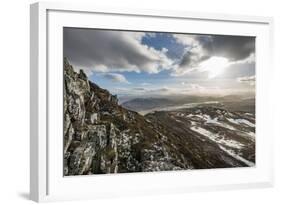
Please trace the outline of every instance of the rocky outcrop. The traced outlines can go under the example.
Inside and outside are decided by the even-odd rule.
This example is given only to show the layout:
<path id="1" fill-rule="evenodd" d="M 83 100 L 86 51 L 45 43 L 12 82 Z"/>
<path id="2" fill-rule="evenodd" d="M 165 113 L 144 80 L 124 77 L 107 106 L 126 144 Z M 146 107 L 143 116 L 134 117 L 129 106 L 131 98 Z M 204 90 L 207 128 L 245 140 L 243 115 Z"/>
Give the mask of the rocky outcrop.
<path id="1" fill-rule="evenodd" d="M 88 80 L 86 74 L 81 70 L 77 74 L 65 58 L 64 63 L 64 158 L 64 175 L 71 175 L 95 174 L 108 173 L 149 171 L 174 169 L 181 169 L 178 166 L 167 163 L 169 154 L 161 145 L 156 145 L 162 142 L 157 139 L 161 136 L 153 130 L 153 126 L 142 116 L 134 112 L 125 109 L 118 105 L 118 101 L 117 96 L 111 94 Z M 151 153 L 156 153 L 151 159 Z M 155 164 L 156 160 L 160 160 Z"/>
<path id="2" fill-rule="evenodd" d="M 202 145 L 202 136 L 197 133 L 184 126 L 181 128 L 175 121 L 171 121 L 171 116 L 164 116 L 163 120 L 167 119 L 168 125 L 158 119 L 159 115 L 153 115 L 143 116 L 135 112 L 126 109 L 119 105 L 117 96 L 111 94 L 106 90 L 101 88 L 89 80 L 83 71 L 76 72 L 66 59 L 64 61 L 64 175 L 81 175 L 96 174 L 137 172 L 148 171 L 175 170 L 201 168 L 220 167 L 247 166 L 246 164 L 224 153 L 220 147 L 211 141 L 205 140 Z M 187 121 L 186 126 L 190 125 Z"/>

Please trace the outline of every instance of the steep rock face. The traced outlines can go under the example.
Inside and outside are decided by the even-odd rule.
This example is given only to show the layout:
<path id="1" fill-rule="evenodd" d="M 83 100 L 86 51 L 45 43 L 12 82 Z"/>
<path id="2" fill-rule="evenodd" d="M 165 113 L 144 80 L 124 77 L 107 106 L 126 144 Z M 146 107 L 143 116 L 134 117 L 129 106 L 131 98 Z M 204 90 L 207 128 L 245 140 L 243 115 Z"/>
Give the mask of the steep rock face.
<path id="1" fill-rule="evenodd" d="M 76 73 L 71 65 L 65 59 L 64 64 L 64 160 L 64 175 L 71 175 L 93 174 L 104 173 L 131 172 L 165 170 L 169 170 L 187 168 L 187 166 L 180 167 L 173 163 L 173 156 L 167 151 L 165 143 L 161 138 L 161 133 L 157 133 L 153 128 L 153 125 L 147 121 L 144 117 L 132 111 L 127 110 L 118 105 L 118 100 L 116 96 L 112 95 L 106 90 L 89 81 L 83 71 Z"/>
<path id="2" fill-rule="evenodd" d="M 254 148 L 248 153 L 246 148 L 241 155 L 240 150 L 232 147 L 232 142 L 236 138 L 221 140 L 223 133 L 229 132 L 229 129 L 224 130 L 223 126 L 218 126 L 222 131 L 218 134 L 213 132 L 214 126 L 201 119 L 194 118 L 190 115 L 196 115 L 197 110 L 188 110 L 176 112 L 157 112 L 144 116 L 140 115 L 136 112 L 128 110 L 119 105 L 117 97 L 111 94 L 106 90 L 89 81 L 82 69 L 78 74 L 73 68 L 65 58 L 64 63 L 64 176 L 94 174 L 139 172 L 150 171 L 162 171 L 188 169 L 249 166 L 249 160 L 254 161 Z M 254 147 L 254 140 L 250 141 L 248 136 L 244 136 L 249 127 L 244 126 L 245 132 L 239 135 L 241 143 L 245 143 L 241 147 Z M 233 122 L 228 122 L 236 129 L 239 123 L 235 118 Z M 213 134 L 216 136 L 220 134 L 217 138 L 205 136 L 208 129 L 209 131 L 208 135 Z M 186 116 L 185 118 L 180 115 Z"/>

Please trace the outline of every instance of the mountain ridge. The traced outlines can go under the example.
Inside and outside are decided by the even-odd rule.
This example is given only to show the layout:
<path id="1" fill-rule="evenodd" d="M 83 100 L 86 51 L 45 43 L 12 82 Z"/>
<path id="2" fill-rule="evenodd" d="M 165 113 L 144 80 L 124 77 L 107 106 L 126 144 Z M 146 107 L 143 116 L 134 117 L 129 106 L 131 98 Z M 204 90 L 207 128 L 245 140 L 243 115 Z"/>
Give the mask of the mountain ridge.
<path id="1" fill-rule="evenodd" d="M 65 57 L 64 62 L 64 176 L 77 175 L 137 172 L 158 171 L 179 170 L 213 168 L 221 168 L 241 166 L 250 166 L 239 158 L 233 156 L 225 151 L 225 145 L 218 144 L 201 133 L 196 132 L 197 128 L 193 126 L 194 123 L 202 129 L 214 129 L 203 121 L 199 119 L 177 117 L 174 112 L 157 112 L 146 117 L 141 115 L 134 111 L 129 110 L 118 104 L 118 98 L 105 89 L 101 88 L 93 82 L 89 81 L 85 73 L 81 70 L 77 74 Z M 244 144 L 251 147 L 254 145 L 245 137 L 240 137 Z M 184 110 L 179 113 L 192 114 L 189 112 L 196 112 L 196 110 Z M 251 131 L 251 127 L 241 125 L 246 132 Z M 211 109 L 201 110 L 205 112 L 218 112 Z M 242 117 L 237 113 L 229 113 L 236 117 Z M 217 111 L 223 112 L 227 112 L 222 109 Z M 170 123 L 169 127 L 164 119 Z M 247 119 L 253 121 L 252 117 Z M 238 126 L 233 123 L 233 127 Z"/>

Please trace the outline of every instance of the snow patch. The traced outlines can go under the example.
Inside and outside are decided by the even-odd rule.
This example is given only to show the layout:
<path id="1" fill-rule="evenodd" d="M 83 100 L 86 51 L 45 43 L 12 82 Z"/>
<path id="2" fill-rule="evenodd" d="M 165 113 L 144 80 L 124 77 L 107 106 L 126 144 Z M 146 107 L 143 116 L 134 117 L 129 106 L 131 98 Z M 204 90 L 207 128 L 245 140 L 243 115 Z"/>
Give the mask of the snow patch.
<path id="1" fill-rule="evenodd" d="M 237 125 L 245 124 L 250 127 L 255 127 L 255 124 L 251 123 L 250 121 L 243 119 L 237 119 L 227 118 L 228 121 L 234 124 L 239 124 Z"/>
<path id="2" fill-rule="evenodd" d="M 219 144 L 220 149 L 227 153 L 227 154 L 240 161 L 251 167 L 255 165 L 256 164 L 242 157 L 238 154 L 237 154 L 232 150 L 226 148 L 225 146 L 239 149 L 244 146 L 243 145 L 243 144 L 233 140 L 227 140 L 217 134 L 215 134 L 203 128 L 199 127 L 191 127 L 191 131 L 192 130 L 202 135 Z"/>
<path id="3" fill-rule="evenodd" d="M 222 122 L 218 121 L 218 117 L 212 118 L 210 118 L 212 117 L 206 114 L 201 115 L 199 114 L 193 115 L 195 114 L 188 114 L 190 115 L 185 116 L 190 118 L 194 117 L 199 118 L 203 120 L 204 120 L 205 124 L 214 124 L 218 126 L 226 128 L 232 130 L 237 130 L 234 127 L 229 125 L 229 124 Z"/>
<path id="4" fill-rule="evenodd" d="M 208 138 L 213 141 L 222 145 L 238 149 L 241 149 L 244 145 L 236 141 L 232 140 L 228 140 L 224 138 L 224 137 L 217 134 L 215 134 L 203 128 L 199 127 L 191 127 L 190 129 Z"/>
<path id="5" fill-rule="evenodd" d="M 220 148 L 221 149 L 231 156 L 239 161 L 240 161 L 251 167 L 255 166 L 255 163 L 251 162 L 252 161 L 247 160 L 244 158 L 234 153 L 234 151 L 230 150 L 227 149 L 222 146 L 219 146 Z"/>

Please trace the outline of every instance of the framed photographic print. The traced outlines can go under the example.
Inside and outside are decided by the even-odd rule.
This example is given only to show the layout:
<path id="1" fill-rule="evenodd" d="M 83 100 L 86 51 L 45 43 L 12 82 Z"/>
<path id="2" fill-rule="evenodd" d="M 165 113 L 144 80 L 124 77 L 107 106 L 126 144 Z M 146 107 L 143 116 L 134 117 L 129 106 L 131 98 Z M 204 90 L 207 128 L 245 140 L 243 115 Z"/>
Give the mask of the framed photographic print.
<path id="1" fill-rule="evenodd" d="M 36 3 L 31 6 L 31 185 L 31 199 L 37 201 L 67 200 L 158 193 L 168 193 L 272 186 L 273 181 L 272 146 L 273 142 L 270 120 L 271 116 L 264 108 L 269 106 L 270 73 L 272 69 L 272 19 L 267 17 L 257 17 L 165 11 L 97 8 L 93 5 L 50 3 Z"/>

